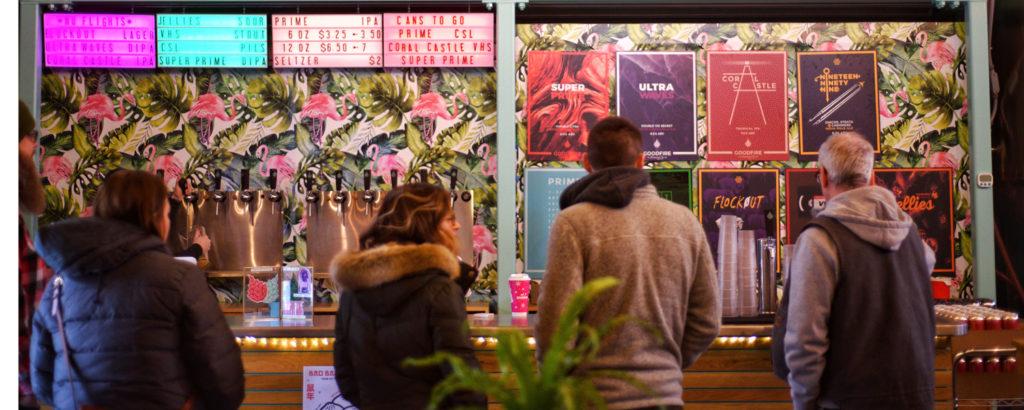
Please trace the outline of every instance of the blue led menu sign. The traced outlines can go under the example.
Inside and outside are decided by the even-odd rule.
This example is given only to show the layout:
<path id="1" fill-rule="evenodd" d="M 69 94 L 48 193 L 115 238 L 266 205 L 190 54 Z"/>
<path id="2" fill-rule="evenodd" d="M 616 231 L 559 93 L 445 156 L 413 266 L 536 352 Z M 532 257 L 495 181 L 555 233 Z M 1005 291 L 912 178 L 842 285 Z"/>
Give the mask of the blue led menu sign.
<path id="1" fill-rule="evenodd" d="M 157 14 L 157 50 L 159 67 L 232 67 L 236 68 L 255 67 L 263 68 L 267 66 L 267 16 L 263 14 L 245 14 L 241 15 Z"/>

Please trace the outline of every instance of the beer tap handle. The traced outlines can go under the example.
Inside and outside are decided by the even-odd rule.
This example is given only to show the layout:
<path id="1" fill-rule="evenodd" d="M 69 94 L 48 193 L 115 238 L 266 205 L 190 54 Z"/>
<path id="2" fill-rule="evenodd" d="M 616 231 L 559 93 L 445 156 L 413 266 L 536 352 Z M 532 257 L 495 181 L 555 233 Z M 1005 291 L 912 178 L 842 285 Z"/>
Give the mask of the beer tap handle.
<path id="1" fill-rule="evenodd" d="M 390 172 L 391 181 L 392 189 L 397 188 L 398 186 L 398 170 L 393 168 Z"/>
<path id="2" fill-rule="evenodd" d="M 307 170 L 304 177 L 305 181 L 305 185 L 307 192 L 311 192 L 314 184 L 314 178 L 312 170 Z"/>
<path id="3" fill-rule="evenodd" d="M 159 169 L 157 170 L 156 171 L 156 175 L 160 177 L 161 180 L 163 180 L 165 175 L 164 170 L 165 169 Z"/>
<path id="4" fill-rule="evenodd" d="M 248 190 L 250 181 L 250 169 L 241 169 L 241 175 L 240 190 Z"/>
<path id="5" fill-rule="evenodd" d="M 374 194 L 370 187 L 371 175 L 370 170 L 364 170 L 363 176 L 364 188 L 364 198 L 366 209 L 365 207 L 366 216 L 371 214 L 372 203 L 375 198 Z"/>
<path id="6" fill-rule="evenodd" d="M 452 168 L 450 172 L 449 188 L 449 192 L 453 207 L 456 202 L 457 198 L 456 187 L 458 176 L 458 168 Z"/>
<path id="7" fill-rule="evenodd" d="M 222 177 L 223 173 L 221 169 L 215 169 L 214 172 L 214 177 L 213 184 L 215 188 L 215 190 L 221 190 Z"/>
<path id="8" fill-rule="evenodd" d="M 343 176 L 343 172 L 342 170 L 338 170 L 334 172 L 335 191 L 342 191 Z"/>
<path id="9" fill-rule="evenodd" d="M 424 183 L 428 182 L 427 181 L 428 176 L 428 172 L 426 169 L 423 169 L 419 170 L 419 182 Z"/>
<path id="10" fill-rule="evenodd" d="M 267 181 L 268 186 L 271 190 L 275 190 L 276 189 L 277 181 L 277 169 L 270 169 L 269 171 L 269 175 Z"/>

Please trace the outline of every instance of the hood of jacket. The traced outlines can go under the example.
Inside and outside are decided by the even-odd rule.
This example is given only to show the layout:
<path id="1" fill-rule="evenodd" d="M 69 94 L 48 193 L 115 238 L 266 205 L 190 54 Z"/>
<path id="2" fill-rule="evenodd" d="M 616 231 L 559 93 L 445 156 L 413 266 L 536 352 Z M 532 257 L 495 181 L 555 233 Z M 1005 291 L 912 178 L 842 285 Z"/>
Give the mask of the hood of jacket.
<path id="1" fill-rule="evenodd" d="M 407 300 L 409 296 L 434 278 L 434 273 L 442 273 L 452 280 L 459 278 L 461 271 L 459 262 L 452 252 L 444 246 L 436 244 L 395 244 L 391 243 L 357 252 L 348 253 L 337 256 L 331 264 L 330 277 L 345 290 L 352 291 L 358 304 L 368 311 L 382 314 L 390 311 Z"/>
<path id="2" fill-rule="evenodd" d="M 164 242 L 157 236 L 145 232 L 138 226 L 117 220 L 94 217 L 85 218 L 73 218 L 51 224 L 40 229 L 35 244 L 38 253 L 55 272 L 73 277 L 83 277 L 101 274 L 115 269 L 142 252 L 154 250 L 170 254 Z"/>
<path id="3" fill-rule="evenodd" d="M 865 186 L 840 193 L 827 201 L 826 206 L 819 215 L 836 219 L 861 239 L 880 247 L 891 250 L 898 250 L 902 242 L 910 232 L 913 222 L 910 216 L 900 208 L 893 193 L 886 189 L 875 186 Z"/>
<path id="4" fill-rule="evenodd" d="M 650 178 L 645 170 L 630 166 L 620 166 L 607 168 L 592 172 L 569 186 L 562 193 L 559 203 L 560 209 L 564 209 L 572 205 L 583 202 L 590 202 L 614 208 L 623 208 L 630 203 L 636 190 L 651 183 Z"/>

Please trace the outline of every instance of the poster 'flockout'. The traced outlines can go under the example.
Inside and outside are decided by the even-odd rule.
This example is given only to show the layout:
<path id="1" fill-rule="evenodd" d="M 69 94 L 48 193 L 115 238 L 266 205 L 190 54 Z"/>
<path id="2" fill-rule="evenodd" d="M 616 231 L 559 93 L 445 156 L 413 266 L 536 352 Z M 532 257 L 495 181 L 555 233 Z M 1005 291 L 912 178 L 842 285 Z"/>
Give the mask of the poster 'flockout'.
<path id="1" fill-rule="evenodd" d="M 698 217 L 706 234 L 714 259 L 717 263 L 719 229 L 716 221 L 723 215 L 735 215 L 742 220 L 742 229 L 755 231 L 755 239 L 763 238 L 776 233 L 779 210 L 778 187 L 778 169 L 698 169 L 698 194 L 700 198 Z M 771 223 L 766 216 L 767 212 L 772 212 Z"/>
<path id="2" fill-rule="evenodd" d="M 786 182 L 786 207 L 787 227 L 786 244 L 795 244 L 801 231 L 817 213 L 825 208 L 825 200 L 818 179 L 818 168 L 810 169 L 787 169 L 785 174 Z"/>
<path id="3" fill-rule="evenodd" d="M 528 129 L 527 159 L 533 161 L 580 161 L 586 149 L 589 128 L 609 113 L 609 94 L 608 79 L 610 60 L 608 53 L 595 52 L 530 51 L 528 55 L 528 95 L 526 104 Z"/>
<path id="4" fill-rule="evenodd" d="M 697 159 L 696 145 L 695 74 L 695 52 L 617 52 L 616 56 L 617 78 L 617 105 L 618 115 L 628 118 L 640 129 L 644 145 L 644 154 L 647 161 L 672 161 Z"/>
<path id="5" fill-rule="evenodd" d="M 875 153 L 879 153 L 879 115 L 877 93 L 877 58 L 876 51 L 814 52 L 797 53 L 800 127 L 800 155 L 803 160 L 816 160 L 820 146 L 834 133 L 845 132 L 856 132 L 864 136 L 874 148 Z"/>
<path id="6" fill-rule="evenodd" d="M 924 240 L 935 252 L 936 261 L 933 273 L 939 276 L 953 276 L 955 269 L 954 263 L 953 236 L 954 232 L 952 198 L 952 168 L 915 168 L 913 169 L 876 169 L 874 173 L 874 184 L 888 189 L 893 192 L 900 207 L 911 216 Z"/>
<path id="7" fill-rule="evenodd" d="M 789 159 L 788 138 L 787 55 L 785 51 L 753 51 L 749 52 L 707 52 L 707 88 L 708 160 L 723 161 L 785 161 Z"/>

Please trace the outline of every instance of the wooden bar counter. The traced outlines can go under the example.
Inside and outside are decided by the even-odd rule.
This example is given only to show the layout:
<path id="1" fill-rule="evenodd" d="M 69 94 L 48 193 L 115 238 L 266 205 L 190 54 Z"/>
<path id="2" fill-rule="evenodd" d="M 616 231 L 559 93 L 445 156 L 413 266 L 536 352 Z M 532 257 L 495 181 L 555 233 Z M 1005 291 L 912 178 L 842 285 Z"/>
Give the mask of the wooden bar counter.
<path id="1" fill-rule="evenodd" d="M 684 398 L 687 409 L 791 409 L 788 384 L 776 378 L 772 373 L 769 353 L 771 325 L 723 325 L 719 337 L 694 365 L 684 371 Z M 246 395 L 243 409 L 267 409 L 302 408 L 302 366 L 333 366 L 334 314 L 316 316 L 312 327 L 243 327 L 240 316 L 228 316 L 228 320 L 241 346 L 246 376 Z M 485 370 L 495 374 L 499 372 L 495 354 L 496 332 L 516 328 L 532 339 L 533 313 L 526 318 L 516 318 L 506 315 L 474 315 L 469 316 L 471 338 L 477 349 L 477 356 Z M 953 408 L 951 336 L 966 334 L 966 326 L 941 321 L 937 318 L 935 366 L 936 374 L 936 409 Z M 501 409 L 500 403 L 490 403 L 489 408 Z"/>

